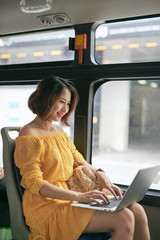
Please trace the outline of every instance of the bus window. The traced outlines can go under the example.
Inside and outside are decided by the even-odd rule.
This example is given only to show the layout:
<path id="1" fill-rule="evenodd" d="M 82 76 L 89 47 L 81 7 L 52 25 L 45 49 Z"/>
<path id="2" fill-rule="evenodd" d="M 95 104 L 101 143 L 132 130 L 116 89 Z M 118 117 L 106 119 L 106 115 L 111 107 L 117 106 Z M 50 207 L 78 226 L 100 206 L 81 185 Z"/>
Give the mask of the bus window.
<path id="1" fill-rule="evenodd" d="M 14 126 L 19 126 L 21 127 L 30 122 L 35 116 L 29 109 L 27 105 L 30 94 L 35 90 L 36 86 L 37 85 L 22 85 L 20 86 L 1 86 L 0 89 L 0 112 L 3 113 L 0 117 L 0 130 L 4 127 L 11 126 L 16 127 Z M 67 134 L 68 134 L 72 141 L 73 141 L 74 128 L 74 115 L 73 113 L 70 121 L 71 127 L 67 127 L 62 125 L 62 127 Z M 2 160 L 2 140 L 0 137 L 0 167 L 4 166 L 3 165 Z M 14 131 L 11 137 L 15 138 L 16 136 Z M 55 123 L 58 124 L 60 123 Z"/>
<path id="2" fill-rule="evenodd" d="M 100 167 L 105 170 L 114 183 L 125 185 L 129 185 L 140 168 L 149 166 L 159 164 L 160 154 L 160 81 L 156 80 L 155 81 L 149 80 L 140 80 L 136 81 L 117 81 L 104 83 L 96 92 L 94 102 L 93 125 L 93 140 L 92 163 L 95 166 Z M 151 186 L 152 189 L 160 190 L 160 173 L 159 173 Z"/>
<path id="3" fill-rule="evenodd" d="M 105 64 L 124 63 L 145 62 L 160 61 L 160 45 L 159 41 L 160 35 L 160 17 L 155 18 L 151 18 L 112 23 L 106 23 L 99 26 L 96 31 L 96 39 L 95 60 L 100 64 Z"/>
<path id="4" fill-rule="evenodd" d="M 73 60 L 74 56 L 74 52 L 69 50 L 69 37 L 74 37 L 75 35 L 74 30 L 71 28 L 63 30 L 38 33 L 12 36 L 0 38 L 0 65 L 11 64 L 28 63 L 37 62 L 41 62 L 62 61 Z"/>

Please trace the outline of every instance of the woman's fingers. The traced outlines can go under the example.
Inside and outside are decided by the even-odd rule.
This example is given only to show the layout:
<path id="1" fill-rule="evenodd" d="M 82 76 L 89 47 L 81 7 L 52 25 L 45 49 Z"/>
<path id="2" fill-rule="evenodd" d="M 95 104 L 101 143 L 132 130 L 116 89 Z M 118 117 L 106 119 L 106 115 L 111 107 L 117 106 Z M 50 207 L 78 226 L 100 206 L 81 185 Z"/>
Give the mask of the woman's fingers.
<path id="1" fill-rule="evenodd" d="M 85 203 L 92 202 L 96 202 L 97 204 L 101 204 L 101 202 L 110 203 L 110 200 L 106 194 L 102 192 L 97 190 L 95 190 L 85 193 L 80 193 L 78 199 L 79 202 L 85 202 L 83 203 L 87 202 Z M 98 200 L 103 200 L 101 201 Z"/>
<path id="2" fill-rule="evenodd" d="M 115 189 L 112 189 L 111 185 L 108 189 L 117 200 L 118 198 L 114 190 Z"/>
<path id="3" fill-rule="evenodd" d="M 107 188 L 112 194 L 116 199 L 118 199 L 117 194 L 121 199 L 122 197 L 123 191 L 117 186 L 111 183 L 112 184 L 107 184 Z"/>
<path id="4" fill-rule="evenodd" d="M 104 201 L 102 202 L 109 203 L 110 203 L 110 199 L 108 197 L 104 192 L 99 191 L 98 190 L 94 196 L 95 201 L 96 203 L 97 199 L 100 199 Z"/>
<path id="5" fill-rule="evenodd" d="M 117 193 L 120 198 L 121 200 L 123 196 L 123 191 L 117 186 L 113 184 L 113 187 Z"/>
<path id="6" fill-rule="evenodd" d="M 103 173 L 104 174 L 99 173 L 98 177 L 98 181 L 99 189 L 102 190 L 104 188 L 108 189 L 113 196 L 117 199 L 118 199 L 117 194 L 121 199 L 122 197 L 122 192 L 119 187 L 113 184 L 107 176 Z"/>

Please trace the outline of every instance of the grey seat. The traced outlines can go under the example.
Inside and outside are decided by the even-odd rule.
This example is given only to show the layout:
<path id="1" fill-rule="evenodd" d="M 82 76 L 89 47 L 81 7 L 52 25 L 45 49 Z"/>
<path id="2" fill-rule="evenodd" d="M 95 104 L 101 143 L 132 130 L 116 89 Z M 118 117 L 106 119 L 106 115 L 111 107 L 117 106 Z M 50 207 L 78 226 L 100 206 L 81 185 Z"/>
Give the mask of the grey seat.
<path id="1" fill-rule="evenodd" d="M 11 226 L 12 236 L 14 240 L 28 240 L 29 238 L 29 230 L 25 223 L 24 217 L 22 209 L 22 203 L 21 196 L 19 191 L 19 187 L 17 182 L 14 164 L 13 155 L 15 144 L 15 140 L 10 137 L 9 132 L 11 132 L 15 131 L 19 132 L 20 128 L 21 127 L 6 127 L 1 129 L 1 131 L 3 143 L 3 163 L 5 175 L 6 188 L 9 205 L 10 217 Z"/>

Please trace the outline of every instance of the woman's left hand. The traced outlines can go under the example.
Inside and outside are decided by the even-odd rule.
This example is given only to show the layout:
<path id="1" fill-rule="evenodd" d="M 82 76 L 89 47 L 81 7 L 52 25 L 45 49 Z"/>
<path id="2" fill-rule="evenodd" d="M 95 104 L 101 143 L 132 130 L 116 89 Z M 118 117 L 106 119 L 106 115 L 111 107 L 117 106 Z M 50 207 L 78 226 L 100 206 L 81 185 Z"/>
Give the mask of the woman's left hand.
<path id="1" fill-rule="evenodd" d="M 105 173 L 100 171 L 99 170 L 96 174 L 96 175 L 98 179 L 98 186 L 100 191 L 104 190 L 102 189 L 105 188 L 111 192 L 116 199 L 118 199 L 117 194 L 121 199 L 122 197 L 123 191 L 116 185 L 112 183 Z"/>

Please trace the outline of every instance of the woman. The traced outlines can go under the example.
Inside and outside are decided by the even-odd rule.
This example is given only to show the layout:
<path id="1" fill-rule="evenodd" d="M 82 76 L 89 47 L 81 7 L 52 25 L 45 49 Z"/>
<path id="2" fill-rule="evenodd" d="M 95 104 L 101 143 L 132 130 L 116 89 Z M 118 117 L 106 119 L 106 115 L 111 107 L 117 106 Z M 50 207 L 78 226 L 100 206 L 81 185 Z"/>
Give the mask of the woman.
<path id="1" fill-rule="evenodd" d="M 73 173 L 74 160 L 77 159 L 84 165 L 89 167 L 98 178 L 100 190 L 107 188 L 117 199 L 117 195 L 122 198 L 122 192 L 118 186 L 112 184 L 104 172 L 100 169 L 96 169 L 85 161 L 81 154 L 77 151 L 75 147 L 61 127 L 52 124 L 53 121 L 57 122 L 61 121 L 65 125 L 69 126 L 69 118 L 71 114 L 75 109 L 78 102 L 78 94 L 76 90 L 69 81 L 56 77 L 48 77 L 39 83 L 36 90 L 30 97 L 28 103 L 30 110 L 37 115 L 34 120 L 22 128 L 16 141 L 15 157 L 15 161 L 20 170 L 22 177 L 21 183 L 25 190 L 23 197 L 23 209 L 27 225 L 31 228 L 30 240 L 35 240 L 39 235 L 42 239 L 49 240 L 77 240 L 82 233 L 99 232 L 114 232 L 112 240 L 135 240 L 150 239 L 146 215 L 140 204 L 135 204 L 127 208 L 115 213 L 104 212 L 73 207 L 71 205 L 72 201 L 89 202 L 93 201 L 99 203 L 98 198 L 107 203 L 110 201 L 104 192 L 96 190 L 84 193 L 81 193 L 69 190 L 67 182 Z"/>

